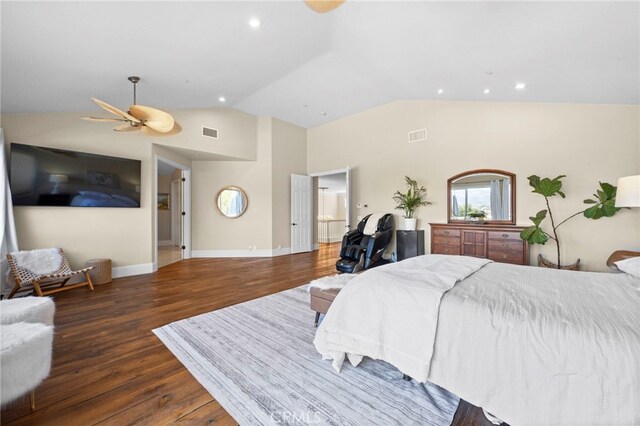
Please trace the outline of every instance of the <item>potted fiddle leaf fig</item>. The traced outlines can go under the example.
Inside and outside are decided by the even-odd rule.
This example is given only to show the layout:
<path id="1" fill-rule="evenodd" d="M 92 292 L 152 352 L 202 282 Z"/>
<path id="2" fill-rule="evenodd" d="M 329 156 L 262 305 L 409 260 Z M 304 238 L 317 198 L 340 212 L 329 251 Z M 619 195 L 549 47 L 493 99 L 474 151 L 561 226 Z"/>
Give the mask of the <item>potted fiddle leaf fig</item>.
<path id="1" fill-rule="evenodd" d="M 417 219 L 413 216 L 418 207 L 432 204 L 425 200 L 427 193 L 425 186 L 418 186 L 417 182 L 405 175 L 405 182 L 408 188 L 406 194 L 397 190 L 393 196 L 393 200 L 397 203 L 396 209 L 403 210 L 404 214 L 405 230 L 415 230 L 417 226 Z"/>
<path id="2" fill-rule="evenodd" d="M 540 177 L 533 175 L 528 177 L 529 183 L 532 188 L 532 192 L 540 194 L 544 197 L 547 209 L 537 212 L 535 216 L 529 218 L 534 224 L 521 232 L 520 237 L 531 244 L 539 244 L 544 245 L 550 238 L 555 242 L 557 255 L 557 264 L 550 262 L 540 254 L 538 258 L 540 266 L 550 267 L 560 269 L 566 269 L 579 270 L 580 260 L 570 265 L 561 266 L 560 249 L 560 241 L 557 229 L 571 219 L 581 214 L 586 218 L 596 220 L 601 218 L 614 216 L 620 209 L 615 207 L 616 187 L 608 183 L 599 182 L 600 188 L 596 192 L 593 199 L 585 199 L 583 203 L 591 206 L 575 213 L 557 223 L 553 215 L 549 201 L 550 197 L 559 196 L 565 199 L 565 195 L 562 189 L 562 179 L 566 175 L 560 175 L 553 179 Z M 548 214 L 550 222 L 550 232 L 544 230 L 541 226 Z"/>

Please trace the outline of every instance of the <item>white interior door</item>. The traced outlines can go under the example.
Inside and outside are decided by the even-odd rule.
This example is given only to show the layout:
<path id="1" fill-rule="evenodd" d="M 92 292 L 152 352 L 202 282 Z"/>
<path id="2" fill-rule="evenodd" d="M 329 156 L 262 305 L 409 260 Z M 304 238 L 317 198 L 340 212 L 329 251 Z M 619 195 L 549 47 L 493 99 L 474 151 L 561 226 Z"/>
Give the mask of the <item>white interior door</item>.
<path id="1" fill-rule="evenodd" d="M 182 245 L 181 230 L 182 232 L 182 207 L 181 192 L 180 190 L 181 184 L 179 180 L 173 180 L 171 183 L 171 237 L 172 245 L 177 246 Z"/>
<path id="2" fill-rule="evenodd" d="M 312 250 L 312 180 L 311 176 L 291 174 L 291 253 L 308 252 Z"/>

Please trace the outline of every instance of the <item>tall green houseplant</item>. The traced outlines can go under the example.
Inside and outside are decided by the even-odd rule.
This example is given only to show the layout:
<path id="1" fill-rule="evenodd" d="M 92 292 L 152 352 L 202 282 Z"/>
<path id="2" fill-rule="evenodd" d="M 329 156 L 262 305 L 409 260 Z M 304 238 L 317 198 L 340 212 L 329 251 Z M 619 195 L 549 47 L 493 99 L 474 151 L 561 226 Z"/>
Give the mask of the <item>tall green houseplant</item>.
<path id="1" fill-rule="evenodd" d="M 594 199 L 585 199 L 583 203 L 591 206 L 575 213 L 557 223 L 553 215 L 549 201 L 549 199 L 557 195 L 565 199 L 565 195 L 562 189 L 562 179 L 567 176 L 561 175 L 551 179 L 533 175 L 528 177 L 529 183 L 533 189 L 532 192 L 540 194 L 544 197 L 547 209 L 539 211 L 534 217 L 529 218 L 534 224 L 521 232 L 520 237 L 531 244 L 545 244 L 550 238 L 555 242 L 557 254 L 557 268 L 561 270 L 560 242 L 557 229 L 571 219 L 581 214 L 586 218 L 595 220 L 605 217 L 610 217 L 616 214 L 620 209 L 615 207 L 616 187 L 608 183 L 599 182 L 600 187 L 594 195 Z M 546 219 L 548 213 L 551 225 L 551 232 L 546 232 L 541 226 L 542 222 Z"/>

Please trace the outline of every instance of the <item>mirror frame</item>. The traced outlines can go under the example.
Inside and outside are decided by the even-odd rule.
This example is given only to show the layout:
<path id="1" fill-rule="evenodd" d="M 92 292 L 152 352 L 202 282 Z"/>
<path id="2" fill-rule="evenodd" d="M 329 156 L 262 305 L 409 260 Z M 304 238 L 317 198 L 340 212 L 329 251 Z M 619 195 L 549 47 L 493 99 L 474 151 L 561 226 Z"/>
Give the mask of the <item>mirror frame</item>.
<path id="1" fill-rule="evenodd" d="M 214 201 L 216 209 L 222 216 L 228 219 L 236 219 L 244 215 L 247 210 L 249 205 L 249 201 L 248 197 L 246 193 L 243 189 L 238 186 L 233 185 L 229 185 L 222 188 L 217 192 Z M 237 216 L 233 216 L 233 217 L 225 215 L 220 209 L 218 201 L 221 193 L 226 190 L 235 190 L 240 191 L 246 201 L 245 207 L 241 214 Z"/>
<path id="2" fill-rule="evenodd" d="M 516 225 L 516 174 L 507 171 L 495 169 L 477 169 L 468 171 L 455 175 L 447 180 L 447 223 L 471 223 L 471 222 L 451 218 L 451 193 L 452 185 L 454 181 L 464 177 L 476 174 L 500 174 L 509 177 L 511 181 L 511 220 L 486 220 L 483 224 L 491 225 L 492 224 L 505 224 Z"/>

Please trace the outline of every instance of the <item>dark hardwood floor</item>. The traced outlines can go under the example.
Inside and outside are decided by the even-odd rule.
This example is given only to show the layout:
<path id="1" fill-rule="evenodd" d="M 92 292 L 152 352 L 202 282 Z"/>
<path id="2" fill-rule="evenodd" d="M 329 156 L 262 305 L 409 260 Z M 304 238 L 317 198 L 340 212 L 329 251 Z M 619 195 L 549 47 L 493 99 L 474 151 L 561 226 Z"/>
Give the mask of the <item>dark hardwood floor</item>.
<path id="1" fill-rule="evenodd" d="M 169 265 L 152 274 L 116 279 L 110 284 L 99 286 L 92 292 L 84 288 L 56 294 L 55 334 L 51 375 L 36 391 L 36 411 L 31 413 L 27 396 L 4 408 L 0 414 L 3 425 L 66 425 L 195 424 L 236 424 L 233 420 L 150 331 L 171 322 L 301 285 L 319 277 L 333 274 L 339 245 L 323 245 L 321 251 L 273 258 L 217 259 L 191 259 Z M 463 425 L 483 425 L 486 420 L 479 409 L 462 402 L 453 423 Z"/>

